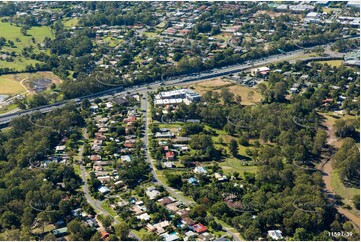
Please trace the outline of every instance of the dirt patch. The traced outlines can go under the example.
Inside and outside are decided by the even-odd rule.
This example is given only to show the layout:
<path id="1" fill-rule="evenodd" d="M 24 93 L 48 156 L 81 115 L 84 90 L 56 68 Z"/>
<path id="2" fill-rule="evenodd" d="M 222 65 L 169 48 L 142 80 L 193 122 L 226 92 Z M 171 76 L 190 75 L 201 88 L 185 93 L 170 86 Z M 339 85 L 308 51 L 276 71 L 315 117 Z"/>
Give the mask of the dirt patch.
<path id="1" fill-rule="evenodd" d="M 261 96 L 257 91 L 255 88 L 252 88 L 233 83 L 233 82 L 227 79 L 221 78 L 216 78 L 214 79 L 205 81 L 194 84 L 188 85 L 188 87 L 193 89 L 195 91 L 201 95 L 202 95 L 208 91 L 214 91 L 220 93 L 222 88 L 228 88 L 235 96 L 238 95 L 242 97 L 242 104 L 245 105 L 251 105 L 255 103 L 260 102 L 262 97 Z M 253 94 L 251 98 L 249 92 L 253 92 Z"/>

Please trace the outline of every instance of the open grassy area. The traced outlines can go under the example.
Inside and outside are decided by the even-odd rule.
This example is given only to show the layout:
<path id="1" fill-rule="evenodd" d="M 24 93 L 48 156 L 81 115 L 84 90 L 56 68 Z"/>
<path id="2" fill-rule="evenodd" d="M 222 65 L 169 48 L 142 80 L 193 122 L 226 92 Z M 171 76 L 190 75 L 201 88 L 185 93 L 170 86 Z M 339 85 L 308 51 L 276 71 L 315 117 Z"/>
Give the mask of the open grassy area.
<path id="1" fill-rule="evenodd" d="M 54 83 L 57 85 L 63 82 L 62 81 L 62 80 L 52 72 L 37 72 L 35 73 L 26 73 L 14 74 L 0 75 L 0 94 L 14 94 L 23 93 L 27 91 L 25 87 L 30 90 L 31 89 L 29 84 L 30 84 L 32 80 L 34 80 L 44 78 L 49 79 Z M 28 79 L 24 81 L 22 86 L 20 81 L 24 79 Z"/>
<path id="2" fill-rule="evenodd" d="M 330 60 L 326 61 L 317 61 L 316 63 L 324 64 L 328 64 L 328 65 L 337 67 L 341 66 L 344 62 L 343 60 Z"/>
<path id="3" fill-rule="evenodd" d="M 101 206 L 101 207 L 111 214 L 113 217 L 117 215 L 116 211 L 115 211 L 108 205 L 108 201 L 104 201 Z"/>
<path id="4" fill-rule="evenodd" d="M 32 230 L 32 233 L 35 234 L 40 234 L 44 232 L 42 231 L 47 232 L 51 231 L 57 228 L 52 224 L 48 224 L 44 226 L 44 229 L 41 225 L 41 227 L 38 227 Z"/>
<path id="5" fill-rule="evenodd" d="M 77 26 L 78 22 L 79 19 L 77 18 L 72 18 L 70 19 L 63 22 L 63 23 L 65 27 L 73 27 Z"/>
<path id="6" fill-rule="evenodd" d="M 157 33 L 153 32 L 143 32 L 144 35 L 148 38 L 155 38 L 159 35 Z"/>
<path id="7" fill-rule="evenodd" d="M 15 75 L 0 75 L 0 94 L 17 94 L 25 92 L 26 90 L 20 83 L 20 82 L 15 79 L 14 76 Z M 0 64 L 1 66 L 1 61 Z"/>
<path id="8" fill-rule="evenodd" d="M 131 232 L 132 232 L 137 236 L 142 239 L 145 235 L 149 234 L 149 231 L 144 228 L 141 228 L 139 231 L 135 230 L 131 230 Z"/>
<path id="9" fill-rule="evenodd" d="M 75 174 L 77 174 L 80 178 L 81 176 L 80 166 L 76 164 L 73 164 L 73 166 Z"/>
<path id="10" fill-rule="evenodd" d="M 341 9 L 337 8 L 331 8 L 326 7 L 322 8 L 322 11 L 327 13 L 331 13 L 335 11 L 341 11 Z"/>
<path id="11" fill-rule="evenodd" d="M 0 62 L 0 67 L 6 67 L 21 71 L 25 70 L 26 65 L 32 64 L 33 65 L 40 62 L 26 58 L 21 55 L 22 50 L 26 47 L 34 46 L 33 52 L 38 54 L 41 50 L 37 49 L 37 44 L 42 43 L 45 37 L 53 38 L 53 34 L 51 31 L 50 27 L 46 26 L 33 27 L 28 30 L 25 37 L 21 32 L 21 27 L 16 26 L 9 23 L 0 21 L 0 37 L 4 37 L 6 40 L 10 40 L 14 42 L 15 46 L 11 47 L 8 45 L 3 46 L 0 53 L 5 52 L 15 52 L 17 56 L 13 57 L 15 61 L 9 62 L 2 60 Z"/>
<path id="12" fill-rule="evenodd" d="M 235 96 L 239 94 L 242 98 L 242 104 L 245 105 L 252 105 L 254 101 L 255 102 L 260 102 L 262 97 L 261 96 L 257 91 L 256 89 L 236 84 L 226 79 L 217 78 L 213 79 L 204 81 L 194 84 L 189 85 L 187 86 L 193 89 L 201 95 L 202 95 L 208 91 L 214 91 L 220 93 L 222 88 L 228 88 L 230 92 L 234 94 Z M 248 93 L 250 92 L 253 91 L 254 93 L 253 98 L 253 102 L 251 102 L 248 98 Z"/>
<path id="13" fill-rule="evenodd" d="M 234 228 L 229 225 L 223 221 L 218 219 L 219 218 L 214 217 L 216 218 L 214 218 L 216 222 L 220 224 L 225 228 L 226 228 L 231 232 L 238 236 L 240 240 L 242 240 L 243 242 L 244 239 L 238 231 Z"/>
<path id="14" fill-rule="evenodd" d="M 256 166 L 243 166 L 241 162 L 237 159 L 233 158 L 229 158 L 222 162 L 217 163 L 219 164 L 219 165 L 222 169 L 225 175 L 230 175 L 235 171 L 240 173 L 240 176 L 244 177 L 244 173 L 247 172 L 251 173 L 255 173 L 258 171 L 258 167 Z"/>
<path id="15" fill-rule="evenodd" d="M 14 104 L 11 104 L 5 107 L 0 109 L 0 114 L 6 113 L 17 108 L 17 105 L 13 103 Z"/>
<path id="16" fill-rule="evenodd" d="M 342 202 L 346 205 L 348 205 L 352 207 L 353 208 L 349 211 L 353 214 L 357 216 L 360 216 L 360 211 L 355 209 L 353 204 L 352 201 L 353 196 L 358 195 L 360 194 L 360 190 L 356 188 L 347 187 L 343 184 L 337 171 L 338 170 L 334 170 L 334 171 L 331 175 L 331 180 L 333 188 L 335 193 L 343 198 Z"/>

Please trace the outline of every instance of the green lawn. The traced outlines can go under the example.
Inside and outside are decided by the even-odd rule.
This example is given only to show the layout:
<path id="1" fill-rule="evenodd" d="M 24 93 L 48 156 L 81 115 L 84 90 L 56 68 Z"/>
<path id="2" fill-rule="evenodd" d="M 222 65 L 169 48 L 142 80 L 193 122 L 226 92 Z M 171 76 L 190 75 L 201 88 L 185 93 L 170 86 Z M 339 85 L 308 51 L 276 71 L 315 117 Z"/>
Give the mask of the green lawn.
<path id="1" fill-rule="evenodd" d="M 217 163 L 219 164 L 219 165 L 222 169 L 225 175 L 230 175 L 234 172 L 236 171 L 240 173 L 240 176 L 244 177 L 244 173 L 247 172 L 252 173 L 256 173 L 258 169 L 258 167 L 256 166 L 244 166 L 240 165 L 240 162 L 238 163 L 230 158 L 231 159 L 226 159 L 226 161 Z"/>
<path id="2" fill-rule="evenodd" d="M 234 228 L 229 225 L 223 221 L 218 219 L 219 218 L 214 217 L 216 218 L 214 218 L 217 223 L 221 224 L 224 228 L 228 228 L 230 232 L 234 233 L 235 234 L 239 237 L 239 239 L 243 241 L 244 239 L 238 231 Z"/>
<path id="3" fill-rule="evenodd" d="M 345 187 L 341 180 L 337 171 L 338 170 L 334 170 L 335 171 L 331 174 L 332 184 L 333 188 L 334 186 L 334 192 L 341 196 L 342 197 L 347 200 L 351 200 L 354 195 L 360 194 L 360 190 L 356 188 Z"/>
<path id="4" fill-rule="evenodd" d="M 142 239 L 144 236 L 145 235 L 150 233 L 149 231 L 143 228 L 138 231 L 136 230 L 131 230 L 131 232 L 132 232 L 137 236 Z"/>
<path id="5" fill-rule="evenodd" d="M 1 109 L 0 110 L 0 114 L 6 113 L 18 107 L 17 106 L 17 105 L 13 103 L 14 104 L 11 104 Z"/>
<path id="6" fill-rule="evenodd" d="M 104 201 L 101 206 L 101 207 L 111 214 L 113 217 L 117 215 L 116 211 L 115 211 L 108 205 L 108 201 Z"/>
<path id="7" fill-rule="evenodd" d="M 46 26 L 33 27 L 27 30 L 27 34 L 25 37 L 21 32 L 21 27 L 18 27 L 7 22 L 0 22 L 0 37 L 4 37 L 6 40 L 10 40 L 14 42 L 15 47 L 11 47 L 7 45 L 2 47 L 2 51 L 12 52 L 14 51 L 17 55 L 12 62 L 0 61 L 0 66 L 5 67 L 12 68 L 18 71 L 25 70 L 26 65 L 39 63 L 38 61 L 25 58 L 20 55 L 24 47 L 28 47 L 33 46 L 34 48 L 34 53 L 38 53 L 41 51 L 37 48 L 37 44 L 43 42 L 45 37 L 53 38 L 53 35 L 51 31 L 50 27 Z"/>
<path id="8" fill-rule="evenodd" d="M 79 19 L 77 18 L 71 18 L 71 19 L 64 21 L 64 26 L 67 27 L 73 27 L 77 26 L 78 22 Z"/>
<path id="9" fill-rule="evenodd" d="M 333 67 L 333 66 L 337 67 L 341 66 L 344 62 L 343 60 L 329 60 L 327 61 L 318 61 L 315 63 L 326 64 L 327 64 Z"/>
<path id="10" fill-rule="evenodd" d="M 143 32 L 144 35 L 148 38 L 155 38 L 159 35 L 157 33 L 153 32 Z"/>
<path id="11" fill-rule="evenodd" d="M 14 79 L 13 75 L 0 75 L 0 94 L 16 94 L 25 92 L 26 90 L 20 83 L 20 82 Z M 2 66 L 1 62 L 0 60 L 0 66 Z"/>
<path id="12" fill-rule="evenodd" d="M 81 173 L 80 166 L 75 164 L 73 164 L 73 166 L 75 174 L 76 174 L 80 177 L 81 177 Z"/>

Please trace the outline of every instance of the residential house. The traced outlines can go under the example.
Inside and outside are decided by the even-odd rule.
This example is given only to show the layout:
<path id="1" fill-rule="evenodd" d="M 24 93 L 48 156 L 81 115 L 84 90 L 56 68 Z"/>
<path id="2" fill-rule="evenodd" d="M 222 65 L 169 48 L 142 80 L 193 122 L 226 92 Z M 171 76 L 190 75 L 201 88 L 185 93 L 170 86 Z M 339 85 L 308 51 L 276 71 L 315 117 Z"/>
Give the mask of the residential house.
<path id="1" fill-rule="evenodd" d="M 146 189 L 146 194 L 150 200 L 154 200 L 159 194 L 160 196 L 160 192 L 153 186 Z"/>
<path id="2" fill-rule="evenodd" d="M 202 233 L 208 231 L 207 227 L 200 223 L 196 224 L 195 223 L 192 227 L 194 231 L 198 233 Z"/>
<path id="3" fill-rule="evenodd" d="M 192 184 L 193 185 L 198 185 L 198 180 L 196 178 L 192 177 L 188 179 L 188 183 Z"/>
<path id="4" fill-rule="evenodd" d="M 168 151 L 166 154 L 166 158 L 169 162 L 169 160 L 174 160 L 175 156 L 175 153 L 172 151 Z"/>
<path id="5" fill-rule="evenodd" d="M 158 200 L 159 203 L 163 206 L 168 205 L 166 204 L 174 203 L 176 201 L 173 197 L 169 196 L 168 197 L 164 197 Z"/>
<path id="6" fill-rule="evenodd" d="M 282 235 L 282 231 L 278 230 L 270 230 L 269 229 L 268 234 L 271 238 L 275 240 L 279 240 L 283 239 Z"/>
<path id="7" fill-rule="evenodd" d="M 67 235 L 67 227 L 63 227 L 63 228 L 56 229 L 51 232 L 57 237 L 61 237 Z"/>
<path id="8" fill-rule="evenodd" d="M 149 221 L 151 218 L 148 213 L 144 213 L 135 217 L 137 217 L 137 219 L 147 221 Z"/>
<path id="9" fill-rule="evenodd" d="M 205 167 L 201 166 L 198 166 L 194 168 L 194 173 L 199 174 L 207 174 L 207 171 Z"/>

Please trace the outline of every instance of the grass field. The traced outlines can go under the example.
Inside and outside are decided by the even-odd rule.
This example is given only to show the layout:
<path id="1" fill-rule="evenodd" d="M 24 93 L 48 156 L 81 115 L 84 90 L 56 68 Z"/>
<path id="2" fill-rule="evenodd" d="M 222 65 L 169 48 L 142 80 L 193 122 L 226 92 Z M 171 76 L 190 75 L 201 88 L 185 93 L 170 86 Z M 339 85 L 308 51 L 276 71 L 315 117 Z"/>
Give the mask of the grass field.
<path id="1" fill-rule="evenodd" d="M 337 8 L 331 8 L 326 7 L 322 8 L 322 11 L 327 13 L 331 13 L 335 11 L 341 11 L 341 9 Z"/>
<path id="2" fill-rule="evenodd" d="M 155 38 L 159 35 L 157 33 L 151 32 L 143 32 L 144 35 L 148 38 Z"/>
<path id="3" fill-rule="evenodd" d="M 335 171 L 331 174 L 332 184 L 335 193 L 343 198 L 342 202 L 346 205 L 348 205 L 352 207 L 353 208 L 349 211 L 353 214 L 357 216 L 360 216 L 360 211 L 359 211 L 354 208 L 354 204 L 352 203 L 352 199 L 354 195 L 358 195 L 360 194 L 360 190 L 356 188 L 345 187 L 341 180 L 337 171 L 338 170 L 333 170 Z"/>
<path id="4" fill-rule="evenodd" d="M 25 92 L 26 90 L 20 83 L 20 82 L 14 79 L 14 75 L 0 75 L 0 94 L 17 94 Z M 1 66 L 1 61 L 0 64 Z"/>
<path id="5" fill-rule="evenodd" d="M 6 67 L 14 69 L 18 71 L 22 71 L 25 70 L 26 65 L 39 63 L 38 61 L 25 58 L 21 55 L 22 50 L 26 47 L 34 46 L 34 53 L 38 53 L 42 50 L 37 49 L 37 44 L 42 42 L 45 37 L 53 38 L 53 35 L 49 26 L 33 27 L 27 31 L 27 35 L 25 37 L 21 32 L 21 27 L 18 27 L 7 22 L 0 22 L 0 37 L 4 37 L 6 40 L 10 40 L 14 42 L 15 47 L 11 47 L 7 45 L 2 48 L 2 52 L 12 52 L 14 51 L 17 55 L 12 62 L 0 61 L 0 67 Z"/>
<path id="6" fill-rule="evenodd" d="M 115 211 L 108 205 L 108 201 L 104 201 L 101 205 L 101 207 L 112 215 L 113 217 L 117 215 L 116 211 Z"/>
<path id="7" fill-rule="evenodd" d="M 256 89 L 236 84 L 226 79 L 214 78 L 216 79 L 208 80 L 194 84 L 189 85 L 188 87 L 192 87 L 197 92 L 202 95 L 208 91 L 214 91 L 220 93 L 222 88 L 229 88 L 230 92 L 234 94 L 235 96 L 239 94 L 242 98 L 242 104 L 245 105 L 250 105 L 254 104 L 248 99 L 248 93 L 252 91 L 254 92 L 253 98 L 253 102 L 260 102 L 262 97 L 261 96 L 257 91 Z"/>
<path id="8" fill-rule="evenodd" d="M 43 78 L 47 78 L 53 81 L 51 82 L 57 84 L 63 83 L 62 82 L 62 80 L 52 72 L 37 72 L 35 73 L 24 73 L 16 74 L 0 75 L 0 94 L 16 94 L 25 92 L 26 90 L 24 86 L 29 89 L 29 82 L 34 79 Z M 24 79 L 28 79 L 23 82 L 24 87 L 19 83 Z"/>
<path id="9" fill-rule="evenodd" d="M 77 26 L 78 22 L 78 18 L 72 18 L 70 19 L 63 22 L 63 23 L 65 27 L 73 27 Z"/>
<path id="10" fill-rule="evenodd" d="M 235 171 L 240 173 L 240 176 L 244 177 L 244 173 L 247 172 L 251 173 L 255 173 L 258 171 L 258 167 L 256 166 L 243 166 L 241 165 L 241 161 L 235 158 L 227 158 L 225 161 L 217 163 L 219 164 L 225 174 L 226 175 L 230 175 Z"/>
<path id="11" fill-rule="evenodd" d="M 330 60 L 328 61 L 318 61 L 315 63 L 326 64 L 327 64 L 333 67 L 333 66 L 337 67 L 341 66 L 344 62 L 343 60 Z"/>

